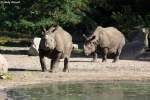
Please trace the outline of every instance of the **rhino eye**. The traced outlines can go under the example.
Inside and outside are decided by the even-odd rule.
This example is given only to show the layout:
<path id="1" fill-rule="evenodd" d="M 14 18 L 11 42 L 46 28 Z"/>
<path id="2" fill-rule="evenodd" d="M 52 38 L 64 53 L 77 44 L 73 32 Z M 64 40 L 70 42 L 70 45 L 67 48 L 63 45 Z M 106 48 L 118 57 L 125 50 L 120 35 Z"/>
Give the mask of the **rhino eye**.
<path id="1" fill-rule="evenodd" d="M 93 42 L 93 45 L 96 45 L 96 42 Z"/>
<path id="2" fill-rule="evenodd" d="M 91 41 L 90 46 L 93 46 L 94 44 L 94 42 L 92 42 Z"/>

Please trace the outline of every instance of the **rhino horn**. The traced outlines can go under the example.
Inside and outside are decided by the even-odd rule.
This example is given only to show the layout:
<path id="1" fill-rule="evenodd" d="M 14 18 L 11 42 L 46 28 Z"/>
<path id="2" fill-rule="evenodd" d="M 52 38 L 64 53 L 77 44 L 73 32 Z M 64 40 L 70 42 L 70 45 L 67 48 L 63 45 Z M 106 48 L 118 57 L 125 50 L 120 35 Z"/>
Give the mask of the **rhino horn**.
<path id="1" fill-rule="evenodd" d="M 81 35 L 85 38 L 83 39 L 87 39 L 87 36 L 85 34 Z"/>
<path id="2" fill-rule="evenodd" d="M 92 40 L 96 38 L 96 36 L 94 35 L 89 39 Z"/>
<path id="3" fill-rule="evenodd" d="M 59 27 L 55 27 L 52 31 L 53 32 L 55 32 L 58 28 Z"/>
<path id="4" fill-rule="evenodd" d="M 43 32 L 46 32 L 46 28 L 43 26 L 42 25 Z"/>

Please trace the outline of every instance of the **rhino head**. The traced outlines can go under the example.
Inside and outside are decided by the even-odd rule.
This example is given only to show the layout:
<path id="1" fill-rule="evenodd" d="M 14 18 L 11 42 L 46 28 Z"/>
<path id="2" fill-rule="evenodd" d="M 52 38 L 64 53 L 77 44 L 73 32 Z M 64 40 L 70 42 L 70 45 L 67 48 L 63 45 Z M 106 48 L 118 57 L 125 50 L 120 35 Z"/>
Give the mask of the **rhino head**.
<path id="1" fill-rule="evenodd" d="M 49 50 L 53 50 L 54 49 L 56 45 L 55 40 L 55 35 L 56 27 L 51 27 L 51 28 L 47 30 L 44 28 L 43 27 L 42 36 L 42 46 L 41 44 L 42 48 L 42 49 Z"/>
<path id="2" fill-rule="evenodd" d="M 84 45 L 84 52 L 86 56 L 87 54 L 87 56 L 95 52 L 96 48 L 96 37 L 97 36 L 93 35 L 89 37 L 86 37 L 84 34 L 83 36 L 85 40 Z"/>

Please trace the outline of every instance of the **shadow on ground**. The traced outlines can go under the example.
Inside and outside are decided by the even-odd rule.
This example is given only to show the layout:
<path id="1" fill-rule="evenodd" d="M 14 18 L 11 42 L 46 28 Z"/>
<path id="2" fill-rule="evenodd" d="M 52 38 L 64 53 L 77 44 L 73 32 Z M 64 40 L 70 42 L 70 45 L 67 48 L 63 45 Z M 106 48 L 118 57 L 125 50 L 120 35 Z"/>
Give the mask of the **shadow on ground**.
<path id="1" fill-rule="evenodd" d="M 0 48 L 0 54 L 7 54 L 20 55 L 28 55 L 28 51 L 26 50 L 1 50 Z"/>
<path id="2" fill-rule="evenodd" d="M 41 70 L 36 70 L 26 69 L 14 68 L 9 68 L 8 71 L 14 71 L 12 72 L 19 71 L 34 71 L 41 72 Z"/>

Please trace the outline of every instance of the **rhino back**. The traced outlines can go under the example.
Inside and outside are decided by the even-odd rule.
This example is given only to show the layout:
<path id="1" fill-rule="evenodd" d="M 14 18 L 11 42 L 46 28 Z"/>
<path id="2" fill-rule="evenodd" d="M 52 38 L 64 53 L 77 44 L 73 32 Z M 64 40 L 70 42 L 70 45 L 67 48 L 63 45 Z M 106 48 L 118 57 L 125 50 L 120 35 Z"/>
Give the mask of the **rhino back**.
<path id="1" fill-rule="evenodd" d="M 100 31 L 99 36 L 100 46 L 103 47 L 108 47 L 110 52 L 116 52 L 116 51 L 120 46 L 122 42 L 124 39 L 124 37 L 122 33 L 115 28 L 113 27 L 106 27 L 108 28 L 103 28 L 101 32 Z"/>
<path id="2" fill-rule="evenodd" d="M 61 28 L 60 29 L 59 28 L 55 34 L 56 46 L 56 50 L 63 52 L 63 55 L 66 55 L 70 53 L 71 52 L 70 49 L 70 47 L 72 51 L 72 38 L 70 34 Z"/>

